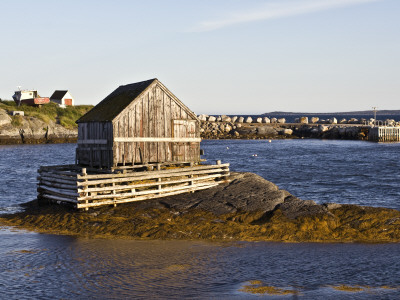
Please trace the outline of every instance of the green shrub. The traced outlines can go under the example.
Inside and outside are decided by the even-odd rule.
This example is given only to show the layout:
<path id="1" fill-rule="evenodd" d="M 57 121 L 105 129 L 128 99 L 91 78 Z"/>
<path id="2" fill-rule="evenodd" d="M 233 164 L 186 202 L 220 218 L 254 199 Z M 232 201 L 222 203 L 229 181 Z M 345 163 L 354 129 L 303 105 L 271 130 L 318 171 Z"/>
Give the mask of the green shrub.
<path id="1" fill-rule="evenodd" d="M 23 118 L 21 115 L 16 115 L 11 117 L 11 125 L 15 126 L 13 127 L 18 127 L 22 126 Z"/>
<path id="2" fill-rule="evenodd" d="M 53 121 L 57 120 L 56 119 L 56 115 L 55 117 L 51 115 L 47 114 L 39 113 L 41 112 L 31 111 L 27 111 L 29 112 L 25 112 L 25 115 L 37 118 L 41 120 L 47 124 L 52 120 Z"/>
<path id="3" fill-rule="evenodd" d="M 46 123 L 49 123 L 50 121 L 57 122 L 64 127 L 72 129 L 77 127 L 76 121 L 93 107 L 92 105 L 69 106 L 65 108 L 60 108 L 57 104 L 52 102 L 44 105 L 40 107 L 25 105 L 24 104 L 18 107 L 14 101 L 1 100 L 0 104 L 0 108 L 4 109 L 9 112 L 17 110 L 24 111 L 25 116 L 35 117 L 41 120 Z M 19 121 L 22 125 L 22 116 L 21 119 L 16 120 L 13 124 L 18 124 Z M 16 126 L 21 126 L 19 125 L 13 125 Z"/>

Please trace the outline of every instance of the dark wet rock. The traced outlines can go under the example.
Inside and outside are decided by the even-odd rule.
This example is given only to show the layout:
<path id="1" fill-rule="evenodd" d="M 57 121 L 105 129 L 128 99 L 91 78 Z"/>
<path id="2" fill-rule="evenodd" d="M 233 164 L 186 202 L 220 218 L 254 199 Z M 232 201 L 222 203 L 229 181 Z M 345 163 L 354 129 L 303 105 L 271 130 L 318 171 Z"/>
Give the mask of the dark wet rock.
<path id="1" fill-rule="evenodd" d="M 274 136 L 278 134 L 277 130 L 274 128 L 270 126 L 260 126 L 262 127 L 257 127 L 256 131 L 257 135 L 270 136 Z"/>
<path id="2" fill-rule="evenodd" d="M 303 216 L 308 216 L 328 213 L 328 209 L 326 206 L 317 204 L 311 200 L 302 200 L 294 196 L 290 196 L 285 199 L 284 203 L 278 205 L 275 209 L 280 209 L 285 216 L 290 219 L 294 219 Z"/>
<path id="3" fill-rule="evenodd" d="M 219 215 L 223 214 L 234 213 L 239 211 L 244 212 L 262 211 L 263 212 L 273 210 L 279 204 L 284 202 L 285 198 L 291 196 L 289 192 L 279 189 L 276 185 L 253 173 L 233 173 L 230 183 L 221 184 L 215 187 L 192 194 L 184 194 L 142 202 L 136 207 L 140 209 L 152 207 L 159 207 L 163 205 L 175 210 L 182 211 L 193 209 L 198 209 Z"/>
<path id="4" fill-rule="evenodd" d="M 240 135 L 247 135 L 256 134 L 257 132 L 257 128 L 255 127 L 239 127 L 241 128 L 237 128 L 237 132 L 238 131 Z"/>

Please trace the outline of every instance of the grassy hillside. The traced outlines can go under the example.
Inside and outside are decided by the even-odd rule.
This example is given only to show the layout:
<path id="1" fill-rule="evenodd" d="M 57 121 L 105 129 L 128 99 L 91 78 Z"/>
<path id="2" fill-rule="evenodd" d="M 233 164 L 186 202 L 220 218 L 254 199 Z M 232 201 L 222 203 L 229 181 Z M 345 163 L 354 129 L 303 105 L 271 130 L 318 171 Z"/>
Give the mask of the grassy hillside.
<path id="1" fill-rule="evenodd" d="M 74 122 L 78 119 L 84 114 L 94 107 L 91 105 L 87 105 L 69 106 L 65 108 L 60 108 L 57 104 L 53 103 L 46 104 L 39 108 L 34 106 L 22 105 L 18 107 L 14 101 L 4 101 L 4 100 L 0 102 L 0 108 L 1 108 L 9 112 L 16 110 L 20 111 L 24 111 L 25 116 L 30 116 L 38 118 L 47 123 L 53 121 L 69 129 L 76 128 L 77 124 Z"/>

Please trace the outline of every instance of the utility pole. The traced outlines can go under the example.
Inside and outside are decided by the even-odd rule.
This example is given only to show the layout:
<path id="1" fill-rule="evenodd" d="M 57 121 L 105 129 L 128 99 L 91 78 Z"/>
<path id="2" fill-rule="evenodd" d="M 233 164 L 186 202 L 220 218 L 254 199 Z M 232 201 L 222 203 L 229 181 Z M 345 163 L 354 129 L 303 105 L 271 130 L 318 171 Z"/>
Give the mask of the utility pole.
<path id="1" fill-rule="evenodd" d="M 376 126 L 376 117 L 377 107 L 372 107 L 374 114 L 374 126 Z"/>

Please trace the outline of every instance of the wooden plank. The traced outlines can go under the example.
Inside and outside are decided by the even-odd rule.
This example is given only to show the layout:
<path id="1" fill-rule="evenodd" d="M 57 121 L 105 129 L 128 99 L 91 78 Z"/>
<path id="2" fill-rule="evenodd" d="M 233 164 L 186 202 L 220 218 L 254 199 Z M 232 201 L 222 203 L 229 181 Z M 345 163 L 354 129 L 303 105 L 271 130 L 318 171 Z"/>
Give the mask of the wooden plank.
<path id="1" fill-rule="evenodd" d="M 135 114 L 135 132 L 134 137 L 140 137 L 141 135 L 141 128 L 142 124 L 141 119 L 142 121 L 140 112 L 142 111 L 141 104 L 143 102 L 139 101 L 136 105 Z M 135 163 L 141 163 L 141 159 L 140 155 L 139 150 L 140 145 L 139 142 L 135 142 Z"/>
<path id="2" fill-rule="evenodd" d="M 112 166 L 116 166 L 118 163 L 118 143 L 117 143 L 113 141 L 113 152 L 112 150 L 113 155 L 112 162 Z M 113 124 L 113 129 L 114 135 L 113 139 L 114 138 L 117 136 L 118 127 L 118 123 L 114 123 L 116 124 Z"/>
<path id="3" fill-rule="evenodd" d="M 165 131 L 164 126 L 164 104 L 163 93 L 161 89 L 157 86 L 157 91 L 156 96 L 157 94 L 156 111 L 156 137 L 166 137 L 164 134 Z M 165 155 L 164 142 L 157 142 L 157 153 L 156 160 L 158 162 L 162 162 L 166 160 Z"/>
<path id="4" fill-rule="evenodd" d="M 39 180 L 51 182 L 62 184 L 71 185 L 75 184 L 75 186 L 77 182 L 76 180 L 74 181 L 64 180 L 58 179 L 51 177 L 43 176 L 39 176 L 41 177 L 37 177 L 37 180 Z"/>
<path id="5" fill-rule="evenodd" d="M 149 105 L 148 110 L 149 126 L 148 131 L 149 129 L 148 136 L 151 137 L 155 137 L 155 113 L 154 108 L 155 104 L 154 97 L 155 99 L 154 91 L 155 93 L 154 88 L 150 88 L 152 89 L 149 89 Z M 153 140 L 150 140 L 148 145 L 149 153 L 148 161 L 151 162 L 156 162 L 155 153 L 156 149 L 155 148 L 155 144 Z"/>
<path id="6" fill-rule="evenodd" d="M 68 164 L 66 165 L 56 165 L 44 166 L 40 166 L 39 170 L 55 170 L 53 169 L 60 170 L 64 170 L 77 169 L 81 169 L 81 167 L 72 164 Z"/>
<path id="7" fill-rule="evenodd" d="M 217 186 L 219 184 L 211 184 L 209 185 L 200 187 L 192 188 L 188 188 L 184 190 L 170 192 L 168 193 L 148 195 L 138 197 L 119 200 L 110 200 L 94 203 L 79 203 L 77 204 L 77 208 L 83 208 L 94 207 L 104 205 L 108 205 L 124 203 L 136 201 L 140 201 L 152 199 L 165 197 L 179 194 L 188 192 L 192 192 L 196 191 L 210 188 L 214 186 Z"/>
<path id="8" fill-rule="evenodd" d="M 41 184 L 38 188 L 44 190 L 44 191 L 53 193 L 64 196 L 77 197 L 81 196 L 76 192 L 72 192 L 68 190 L 51 187 L 49 187 L 46 185 Z"/>
<path id="9" fill-rule="evenodd" d="M 165 119 L 164 123 L 165 129 L 165 137 L 172 137 L 172 131 L 171 126 L 172 122 L 171 111 L 171 99 L 164 91 L 164 109 Z M 165 155 L 166 159 L 164 160 L 168 161 L 172 161 L 173 157 L 172 156 L 172 143 L 170 142 L 166 142 L 165 145 L 166 151 Z"/>
<path id="10" fill-rule="evenodd" d="M 82 197 L 78 197 L 78 202 L 85 201 L 91 201 L 105 199 L 110 199 L 110 198 L 114 199 L 129 198 L 141 196 L 143 195 L 160 194 L 187 189 L 188 187 L 193 188 L 205 186 L 207 186 L 211 184 L 214 184 L 214 182 L 210 182 L 208 183 L 201 183 L 192 185 L 178 186 L 167 187 L 160 189 L 146 190 L 132 193 L 117 194 L 97 195 Z"/>
<path id="11" fill-rule="evenodd" d="M 54 170 L 49 169 L 45 170 L 38 170 L 38 173 L 41 174 L 47 174 L 56 175 L 60 176 L 64 178 L 65 177 L 69 177 L 77 179 L 76 178 L 77 174 L 80 173 L 82 173 L 77 170 L 75 170 L 71 172 L 67 171 L 63 171 L 55 169 Z"/>
<path id="12" fill-rule="evenodd" d="M 130 128 L 129 137 L 134 137 L 135 135 L 136 117 L 136 106 L 137 105 L 133 106 L 131 111 L 130 114 L 130 122 L 131 126 Z M 136 159 L 136 155 L 135 142 L 131 142 L 130 146 L 130 150 L 131 154 L 130 162 L 135 163 Z"/>
<path id="13" fill-rule="evenodd" d="M 78 149 L 83 150 L 88 150 L 93 149 L 95 151 L 107 151 L 112 150 L 112 147 L 106 146 L 102 147 L 81 147 Z"/>
<path id="14" fill-rule="evenodd" d="M 73 200 L 68 198 L 58 196 L 49 194 L 42 194 L 41 197 L 47 199 L 45 198 L 49 199 L 63 202 L 67 202 L 77 204 L 78 202 L 77 200 Z"/>
<path id="15" fill-rule="evenodd" d="M 181 108 L 180 112 L 181 110 L 181 113 L 180 118 L 183 119 L 187 119 L 188 117 L 187 113 L 185 112 L 186 111 Z"/>
<path id="16" fill-rule="evenodd" d="M 81 140 L 81 139 L 76 142 L 79 144 L 107 144 L 108 141 L 105 139 L 91 139 Z"/>
<path id="17" fill-rule="evenodd" d="M 39 177 L 36 179 L 44 178 L 42 179 L 58 180 L 62 180 L 63 182 L 74 183 L 77 181 L 77 176 L 79 175 L 73 176 L 75 177 L 64 176 L 48 173 L 39 173 Z"/>
<path id="18" fill-rule="evenodd" d="M 40 185 L 45 185 L 51 187 L 55 187 L 64 189 L 75 190 L 76 192 L 77 188 L 77 186 L 76 182 L 73 186 L 73 184 L 65 184 L 57 183 L 53 181 L 43 180 L 41 180 L 39 184 Z"/>
<path id="19" fill-rule="evenodd" d="M 105 173 L 111 173 L 116 174 L 114 173 L 120 170 L 124 170 L 129 172 L 136 171 L 135 169 L 142 168 L 156 167 L 157 165 L 166 166 L 176 165 L 178 163 L 174 162 L 161 162 L 159 163 L 139 164 L 123 166 L 119 166 L 112 169 L 115 171 L 111 172 L 102 172 Z M 190 165 L 191 162 L 181 162 L 178 164 L 186 165 Z M 202 160 L 205 161 L 207 160 Z"/>
<path id="20" fill-rule="evenodd" d="M 114 186 L 102 187 L 88 188 L 82 189 L 78 188 L 77 191 L 78 193 L 85 192 L 100 192 L 116 190 L 125 190 L 134 189 L 153 186 L 160 185 L 168 185 L 188 182 L 193 181 L 200 181 L 214 179 L 226 176 L 226 174 L 213 174 L 215 175 L 211 175 L 189 178 L 177 180 L 165 181 L 158 182 L 160 181 L 149 183 L 136 184 L 126 185 Z"/>
<path id="21" fill-rule="evenodd" d="M 153 171 L 135 172 L 127 174 L 96 174 L 94 175 L 88 174 L 84 176 L 79 174 L 77 175 L 77 179 L 94 179 L 107 178 L 132 177 L 140 177 L 145 175 L 149 175 L 156 176 L 160 174 L 167 174 L 185 172 L 201 170 L 205 170 L 218 168 L 229 168 L 230 164 L 226 163 L 227 164 L 213 165 L 202 165 L 191 167 L 187 167 L 174 169 L 170 169 L 157 171 Z"/>
<path id="22" fill-rule="evenodd" d="M 188 137 L 181 138 L 161 137 L 115 137 L 113 142 L 141 142 L 145 143 L 145 142 L 149 143 L 160 142 L 177 142 L 175 143 L 182 142 L 201 142 L 201 138 L 197 138 L 193 137 L 194 138 Z M 181 128 L 177 128 L 178 131 Z"/>
<path id="23" fill-rule="evenodd" d="M 180 119 L 180 108 L 174 100 L 175 99 L 171 99 L 171 118 L 172 120 L 176 120 Z"/>
<path id="24" fill-rule="evenodd" d="M 155 176 L 154 175 L 140 176 L 133 177 L 133 176 L 121 178 L 104 179 L 100 180 L 95 180 L 84 182 L 77 182 L 78 186 L 99 185 L 97 184 L 119 183 L 132 181 L 143 180 L 158 178 L 162 178 L 175 176 L 175 177 L 191 175 L 196 175 L 214 173 L 224 172 L 224 170 L 222 169 L 210 169 L 212 170 L 196 171 L 188 172 L 176 174 L 162 174 Z"/>
<path id="25" fill-rule="evenodd" d="M 143 105 L 143 109 L 142 107 L 143 113 L 142 115 L 143 119 L 143 137 L 149 137 L 149 133 L 148 131 L 149 127 L 148 105 L 148 93 L 146 93 L 144 98 Z M 148 145 L 145 143 L 143 143 L 141 148 L 142 152 L 142 155 L 143 163 L 145 163 L 149 161 L 148 152 Z"/>

